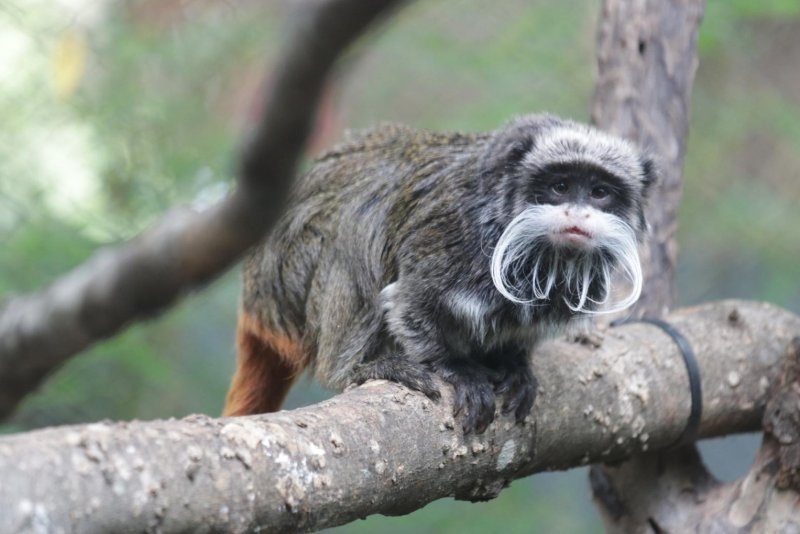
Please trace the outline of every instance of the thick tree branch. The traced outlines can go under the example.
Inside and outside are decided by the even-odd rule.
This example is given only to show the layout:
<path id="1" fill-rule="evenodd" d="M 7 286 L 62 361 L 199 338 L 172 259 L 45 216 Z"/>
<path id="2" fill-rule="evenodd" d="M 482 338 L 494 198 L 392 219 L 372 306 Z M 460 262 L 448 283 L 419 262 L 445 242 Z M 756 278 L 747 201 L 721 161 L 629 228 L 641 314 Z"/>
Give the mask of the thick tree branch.
<path id="1" fill-rule="evenodd" d="M 532 416 L 523 426 L 501 417 L 484 435 L 463 437 L 451 417 L 449 389 L 438 404 L 393 383 L 373 382 L 315 406 L 276 414 L 230 419 L 212 419 L 196 416 L 179 421 L 98 424 L 44 430 L 0 438 L 0 510 L 0 531 L 19 532 L 60 528 L 83 532 L 143 531 L 182 532 L 223 532 L 309 530 L 340 524 L 374 513 L 403 514 L 447 495 L 473 500 L 491 498 L 511 480 L 539 471 L 566 468 L 597 461 L 612 461 L 669 445 L 681 434 L 689 411 L 686 372 L 679 353 L 668 336 L 647 324 L 632 324 L 573 341 L 561 340 L 543 346 L 534 356 L 534 370 L 542 385 Z M 707 403 L 700 431 L 704 437 L 758 429 L 769 385 L 778 381 L 786 348 L 800 329 L 799 317 L 770 305 L 728 301 L 673 312 L 668 319 L 679 328 L 698 351 Z"/>
<path id="2" fill-rule="evenodd" d="M 242 156 L 238 174 L 238 188 L 229 198 L 204 213 L 176 212 L 169 214 L 162 222 L 129 243 L 104 250 L 39 293 L 10 299 L 0 311 L 0 419 L 11 412 L 19 400 L 69 357 L 134 322 L 161 312 L 187 292 L 202 285 L 232 265 L 246 250 L 258 240 L 277 218 L 310 132 L 321 90 L 337 57 L 375 19 L 403 0 L 315 0 L 298 3 L 288 40 L 266 93 L 263 116 Z"/>
<path id="3" fill-rule="evenodd" d="M 800 402 L 800 338 L 794 338 L 788 348 L 781 377 L 772 384 L 764 416 L 765 434 L 763 443 L 748 474 L 740 480 L 725 484 L 719 483 L 707 472 L 695 447 L 690 446 L 665 454 L 656 452 L 640 455 L 620 466 L 610 466 L 592 471 L 592 481 L 608 533 L 656 532 L 794 532 L 800 527 L 798 512 L 800 481 L 800 421 L 798 417 Z"/>

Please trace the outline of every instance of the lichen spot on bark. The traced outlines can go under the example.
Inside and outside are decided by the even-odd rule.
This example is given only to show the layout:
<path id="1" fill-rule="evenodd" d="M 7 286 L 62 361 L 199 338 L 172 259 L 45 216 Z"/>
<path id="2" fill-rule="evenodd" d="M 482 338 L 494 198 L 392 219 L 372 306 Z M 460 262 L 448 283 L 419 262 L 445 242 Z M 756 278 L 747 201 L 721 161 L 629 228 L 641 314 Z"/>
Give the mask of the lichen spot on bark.
<path id="1" fill-rule="evenodd" d="M 516 450 L 516 442 L 512 439 L 510 439 L 503 444 L 503 445 L 497 459 L 497 470 L 500 471 L 504 469 L 509 465 L 510 465 L 514 458 Z"/>

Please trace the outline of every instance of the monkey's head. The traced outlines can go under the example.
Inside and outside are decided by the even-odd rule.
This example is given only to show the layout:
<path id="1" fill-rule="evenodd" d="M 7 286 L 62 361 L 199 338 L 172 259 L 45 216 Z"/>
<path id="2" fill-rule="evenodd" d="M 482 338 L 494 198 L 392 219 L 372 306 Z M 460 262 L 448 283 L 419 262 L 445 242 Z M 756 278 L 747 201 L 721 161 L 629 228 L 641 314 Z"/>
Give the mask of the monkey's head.
<path id="1" fill-rule="evenodd" d="M 498 132 L 490 142 L 484 162 L 484 187 L 493 189 L 498 202 L 493 205 L 494 220 L 503 222 L 502 232 L 494 247 L 491 263 L 491 274 L 495 287 L 506 298 L 517 303 L 534 305 L 560 298 L 573 312 L 594 313 L 619 311 L 635 303 L 641 293 L 642 277 L 638 246 L 645 232 L 644 203 L 655 176 L 654 163 L 628 142 L 585 125 L 545 115 L 521 118 Z M 611 303 L 611 283 L 618 273 L 629 280 L 631 289 L 627 296 Z"/>

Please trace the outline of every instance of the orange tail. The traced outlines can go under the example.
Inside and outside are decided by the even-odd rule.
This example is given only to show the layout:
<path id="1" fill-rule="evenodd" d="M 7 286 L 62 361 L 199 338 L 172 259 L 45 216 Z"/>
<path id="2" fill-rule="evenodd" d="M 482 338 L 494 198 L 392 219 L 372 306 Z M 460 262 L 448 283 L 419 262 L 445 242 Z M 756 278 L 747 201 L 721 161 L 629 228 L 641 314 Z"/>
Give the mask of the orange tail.
<path id="1" fill-rule="evenodd" d="M 241 311 L 237 331 L 237 346 L 238 350 L 237 367 L 227 397 L 223 415 L 228 416 L 236 416 L 277 411 L 283 402 L 291 386 L 308 363 L 308 357 L 299 344 L 286 336 L 267 331 L 259 322 L 245 312 Z"/>

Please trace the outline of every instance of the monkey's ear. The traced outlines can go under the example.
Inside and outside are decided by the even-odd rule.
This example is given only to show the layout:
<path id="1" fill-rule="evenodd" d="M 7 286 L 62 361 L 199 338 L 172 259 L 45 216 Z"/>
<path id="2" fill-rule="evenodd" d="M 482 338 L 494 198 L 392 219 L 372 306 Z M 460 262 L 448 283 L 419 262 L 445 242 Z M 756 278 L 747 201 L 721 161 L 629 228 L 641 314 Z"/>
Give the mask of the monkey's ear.
<path id="1" fill-rule="evenodd" d="M 544 129 L 562 124 L 561 120 L 554 116 L 546 114 L 537 114 L 524 116 L 511 121 L 493 134 L 487 146 L 487 150 L 482 160 L 482 167 L 485 173 L 491 173 L 498 170 L 506 169 L 518 163 L 534 148 L 537 138 Z"/>
<path id="2" fill-rule="evenodd" d="M 648 155 L 643 155 L 640 160 L 642 168 L 642 184 L 643 186 L 642 193 L 645 198 L 650 194 L 654 185 L 658 180 L 658 170 L 657 165 L 652 157 Z"/>
<path id="3" fill-rule="evenodd" d="M 514 165 L 520 162 L 525 156 L 525 155 L 531 151 L 534 145 L 534 140 L 532 136 L 528 135 L 524 135 L 519 139 L 514 141 L 510 141 L 510 146 L 506 147 L 502 156 L 505 160 L 507 165 Z"/>

